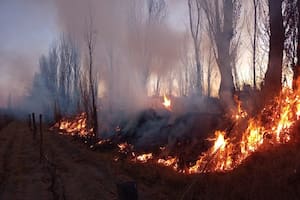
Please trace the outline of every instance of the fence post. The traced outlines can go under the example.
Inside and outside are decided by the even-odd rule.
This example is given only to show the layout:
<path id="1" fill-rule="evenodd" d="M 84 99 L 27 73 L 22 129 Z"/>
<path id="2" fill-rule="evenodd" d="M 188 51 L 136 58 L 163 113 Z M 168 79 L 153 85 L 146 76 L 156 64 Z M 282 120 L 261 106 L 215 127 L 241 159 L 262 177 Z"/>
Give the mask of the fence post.
<path id="1" fill-rule="evenodd" d="M 32 127 L 31 118 L 31 114 L 29 114 L 28 117 L 28 126 L 30 131 L 32 131 Z"/>
<path id="2" fill-rule="evenodd" d="M 35 141 L 37 129 L 36 125 L 35 114 L 35 113 L 32 113 L 32 117 L 33 129 L 33 138 Z"/>
<path id="3" fill-rule="evenodd" d="M 40 133 L 40 164 L 42 162 L 43 156 L 43 136 L 42 121 L 42 114 L 39 115 L 39 119 Z"/>

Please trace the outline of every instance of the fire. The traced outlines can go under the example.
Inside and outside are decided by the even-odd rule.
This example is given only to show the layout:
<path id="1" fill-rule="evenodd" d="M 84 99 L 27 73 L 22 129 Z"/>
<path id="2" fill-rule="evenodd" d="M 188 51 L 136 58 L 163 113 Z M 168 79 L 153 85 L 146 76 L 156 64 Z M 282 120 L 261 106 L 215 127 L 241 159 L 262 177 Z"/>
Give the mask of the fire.
<path id="1" fill-rule="evenodd" d="M 228 170 L 232 168 L 232 159 L 230 156 L 232 152 L 232 146 L 225 137 L 226 132 L 222 131 L 216 131 L 215 134 L 215 139 L 209 139 L 211 140 L 215 140 L 214 145 L 206 152 L 199 156 L 199 158 L 194 165 L 188 168 L 185 172 L 189 174 L 198 173 L 205 173 L 213 171 L 219 171 Z"/>
<path id="2" fill-rule="evenodd" d="M 277 97 L 276 97 L 255 117 L 250 118 L 247 113 L 242 109 L 241 102 L 235 97 L 237 105 L 236 111 L 232 118 L 235 122 L 236 127 L 240 124 L 245 128 L 241 129 L 219 130 L 215 131 L 213 138 L 208 138 L 212 143 L 210 148 L 206 151 L 201 153 L 196 160 L 182 166 L 179 157 L 173 156 L 156 157 L 151 153 L 147 153 L 138 155 L 133 151 L 134 147 L 127 143 L 118 144 L 119 149 L 119 153 L 127 153 L 131 155 L 132 161 L 137 162 L 146 163 L 150 161 L 173 169 L 181 173 L 191 174 L 198 173 L 225 172 L 236 168 L 255 152 L 262 150 L 267 147 L 271 146 L 267 144 L 277 145 L 286 143 L 291 141 L 294 137 L 292 130 L 297 121 L 300 117 L 300 89 L 295 91 L 285 87 Z M 59 130 L 69 134 L 78 134 L 82 136 L 89 135 L 92 131 L 87 128 L 87 123 L 86 114 L 82 113 L 71 120 L 64 119 L 54 125 Z M 171 109 L 171 100 L 164 95 L 164 100 L 163 104 L 167 109 Z M 166 151 L 166 147 L 160 147 L 161 151 Z"/>
<path id="3" fill-rule="evenodd" d="M 127 142 L 123 143 L 117 145 L 119 149 L 120 154 L 121 153 L 125 153 L 126 154 L 132 150 L 133 148 L 133 146 L 132 145 L 127 143 Z"/>
<path id="4" fill-rule="evenodd" d="M 119 149 L 121 152 L 125 150 L 126 149 L 128 145 L 127 142 L 126 143 L 118 144 Z"/>
<path id="5" fill-rule="evenodd" d="M 300 91 L 293 91 L 287 88 L 284 88 L 279 96 L 274 99 L 269 105 L 265 107 L 259 115 L 253 118 L 247 119 L 247 113 L 243 111 L 239 102 L 237 104 L 237 113 L 235 114 L 233 119 L 237 122 L 241 121 L 241 119 L 247 120 L 247 125 L 244 131 L 237 130 L 233 133 L 226 131 L 215 131 L 215 138 L 209 138 L 208 140 L 213 142 L 211 148 L 199 155 L 198 159 L 193 163 L 183 169 L 179 168 L 179 159 L 175 157 L 170 157 L 166 159 L 162 158 L 157 159 L 157 164 L 170 167 L 179 172 L 188 174 L 216 172 L 223 172 L 235 169 L 237 167 L 247 158 L 257 151 L 262 150 L 265 144 L 285 144 L 293 139 L 292 130 L 293 126 L 300 117 L 300 101 L 299 97 Z M 138 156 L 138 160 L 146 162 L 152 158 L 152 153 Z"/>
<path id="6" fill-rule="evenodd" d="M 164 93 L 164 102 L 162 103 L 165 108 L 169 110 L 171 109 L 171 99 L 169 99 Z"/>
<path id="7" fill-rule="evenodd" d="M 70 119 L 64 118 L 62 119 L 53 126 L 52 129 L 57 129 L 59 130 L 61 134 L 76 135 L 78 134 L 79 136 L 84 137 L 92 134 L 93 130 L 94 129 L 88 129 L 87 124 L 87 117 L 86 113 L 82 113 L 74 117 L 74 119 Z"/>
<path id="8" fill-rule="evenodd" d="M 161 158 L 157 160 L 158 165 L 159 164 L 167 167 L 171 167 L 175 170 L 179 169 L 178 168 L 178 158 L 174 157 L 170 157 L 167 159 L 163 159 Z"/>
<path id="9" fill-rule="evenodd" d="M 153 159 L 153 154 L 151 153 L 146 153 L 148 154 L 143 154 L 136 157 L 135 160 L 140 162 L 145 163 L 152 159 Z"/>
<path id="10" fill-rule="evenodd" d="M 226 140 L 224 138 L 225 132 L 217 131 L 215 134 L 217 139 L 216 140 L 213 147 L 212 152 L 213 153 L 214 153 L 220 149 L 224 149 L 226 145 Z"/>
<path id="11" fill-rule="evenodd" d="M 234 99 L 235 103 L 236 101 L 237 107 L 234 111 L 234 113 L 232 117 L 233 119 L 237 121 L 241 119 L 246 118 L 248 115 L 248 113 L 244 110 L 242 108 L 241 102 L 235 94 Z"/>
<path id="12" fill-rule="evenodd" d="M 234 137 L 225 138 L 226 132 L 216 131 L 215 134 L 214 145 L 206 152 L 202 154 L 196 162 L 196 164 L 188 168 L 187 173 L 201 173 L 219 171 L 226 171 L 234 169 L 238 166 L 248 157 L 254 152 L 258 151 L 263 145 L 268 143 L 273 144 L 280 144 L 289 142 L 292 137 L 291 133 L 292 127 L 299 118 L 299 107 L 300 102 L 297 94 L 289 89 L 284 88 L 279 97 L 276 97 L 274 101 L 262 111 L 262 113 L 255 118 L 250 118 L 248 121 L 248 125 L 246 129 L 242 134 L 239 140 Z"/>

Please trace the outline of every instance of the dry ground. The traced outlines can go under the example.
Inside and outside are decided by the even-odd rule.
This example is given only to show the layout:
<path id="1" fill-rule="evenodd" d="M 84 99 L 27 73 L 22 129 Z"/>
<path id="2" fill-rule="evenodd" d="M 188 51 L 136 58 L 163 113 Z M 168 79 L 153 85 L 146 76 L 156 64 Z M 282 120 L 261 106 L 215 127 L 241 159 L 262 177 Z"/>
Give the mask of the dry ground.
<path id="1" fill-rule="evenodd" d="M 46 160 L 39 162 L 39 137 L 34 140 L 31 132 L 25 123 L 19 122 L 12 122 L 0 130 L 0 199 L 14 200 L 67 199 L 76 200 L 117 199 L 116 183 L 129 180 L 137 182 L 139 195 L 139 199 L 156 199 L 243 199 L 300 199 L 300 147 L 299 143 L 281 146 L 265 152 L 259 152 L 246 161 L 242 166 L 230 173 L 190 176 L 180 175 L 168 169 L 149 164 L 145 165 L 139 164 L 133 164 L 126 161 L 121 161 L 117 163 L 113 161 L 114 154 L 110 151 L 102 152 L 92 151 L 85 145 L 69 137 L 63 136 L 44 130 L 44 149 Z"/>

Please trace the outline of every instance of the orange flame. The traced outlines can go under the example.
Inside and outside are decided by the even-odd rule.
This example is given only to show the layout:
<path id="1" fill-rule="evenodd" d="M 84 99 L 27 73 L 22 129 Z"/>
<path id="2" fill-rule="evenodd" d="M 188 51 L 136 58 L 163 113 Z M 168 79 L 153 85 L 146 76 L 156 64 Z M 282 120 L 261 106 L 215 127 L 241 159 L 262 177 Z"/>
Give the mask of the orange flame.
<path id="1" fill-rule="evenodd" d="M 87 126 L 87 117 L 86 113 L 82 113 L 74 117 L 74 119 L 70 119 L 64 118 L 55 124 L 52 128 L 58 129 L 59 130 L 61 134 L 75 135 L 77 134 L 82 137 L 84 137 L 93 133 L 93 129 L 88 129 Z"/>
<path id="2" fill-rule="evenodd" d="M 230 132 L 217 130 L 214 134 L 214 138 L 209 138 L 208 140 L 213 142 L 212 146 L 207 151 L 202 153 L 195 162 L 191 163 L 184 169 L 179 169 L 179 159 L 176 157 L 159 158 L 154 158 L 152 153 L 148 153 L 136 156 L 131 150 L 132 160 L 136 162 L 146 163 L 153 159 L 157 164 L 172 168 L 177 171 L 188 174 L 198 173 L 221 172 L 232 170 L 239 166 L 247 158 L 257 151 L 262 150 L 265 144 L 283 144 L 289 142 L 293 139 L 292 128 L 300 117 L 300 89 L 294 91 L 288 88 L 284 88 L 278 96 L 268 105 L 264 108 L 260 114 L 253 118 L 248 118 L 247 114 L 241 107 L 241 102 L 236 99 L 237 103 L 237 110 L 233 117 L 238 124 L 241 121 L 247 122 L 246 128 L 240 132 L 237 130 Z M 69 134 L 79 133 L 81 135 L 85 135 L 90 134 L 92 130 L 87 130 L 86 114 L 82 113 L 73 120 L 67 120 L 65 119 L 54 125 L 58 128 Z M 169 110 L 171 106 L 171 100 L 164 95 L 164 100 L 163 105 Z M 124 151 L 128 147 L 128 143 L 118 144 L 120 151 Z"/>
<path id="3" fill-rule="evenodd" d="M 300 89 L 296 91 L 286 88 L 284 88 L 279 96 L 277 97 L 267 106 L 263 110 L 258 116 L 254 118 L 246 119 L 247 113 L 243 111 L 239 102 L 238 101 L 237 113 L 233 115 L 235 120 L 243 119 L 248 120 L 247 128 L 241 133 L 236 132 L 232 134 L 225 131 L 215 131 L 215 137 L 207 140 L 214 141 L 212 147 L 205 152 L 201 154 L 196 162 L 185 169 L 178 169 L 179 159 L 175 157 L 169 157 L 168 159 L 158 158 L 157 163 L 164 166 L 171 167 L 177 171 L 188 174 L 215 172 L 222 172 L 232 170 L 237 167 L 247 158 L 255 152 L 263 148 L 263 144 L 283 144 L 289 142 L 293 138 L 292 131 L 293 126 L 300 117 Z M 146 162 L 150 159 L 145 159 L 142 157 L 140 159 Z M 151 158 L 152 160 L 152 155 L 150 152 Z"/>
<path id="4" fill-rule="evenodd" d="M 217 171 L 226 171 L 234 169 L 238 166 L 250 155 L 261 148 L 264 143 L 280 144 L 289 142 L 291 139 L 291 128 L 299 118 L 300 109 L 300 102 L 297 93 L 285 88 L 281 93 L 279 97 L 275 98 L 274 102 L 265 108 L 261 114 L 256 118 L 249 119 L 247 128 L 242 134 L 241 139 L 237 141 L 233 138 L 225 138 L 226 132 L 216 131 L 215 134 L 216 135 L 214 144 L 211 149 L 201 155 L 195 165 L 191 166 L 187 171 L 187 173 L 201 173 Z M 263 117 L 264 119 L 267 112 L 268 117 L 267 121 L 262 120 Z"/>
<path id="5" fill-rule="evenodd" d="M 146 153 L 148 154 L 143 154 L 136 157 L 136 161 L 138 161 L 144 163 L 148 162 L 149 160 L 153 159 L 153 154 L 151 153 Z"/>
<path id="6" fill-rule="evenodd" d="M 175 170 L 179 169 L 178 168 L 178 158 L 174 157 L 170 157 L 167 159 L 162 159 L 162 158 L 157 160 L 157 163 L 164 166 L 169 167 L 171 167 Z"/>
<path id="7" fill-rule="evenodd" d="M 169 99 L 164 93 L 164 102 L 162 103 L 165 108 L 169 110 L 171 109 L 171 99 Z"/>
<path id="8" fill-rule="evenodd" d="M 237 121 L 241 119 L 245 118 L 249 115 L 248 114 L 245 110 L 242 109 L 241 102 L 235 94 L 234 99 L 235 103 L 236 101 L 237 106 L 236 110 L 235 110 L 233 115 L 232 118 Z"/>

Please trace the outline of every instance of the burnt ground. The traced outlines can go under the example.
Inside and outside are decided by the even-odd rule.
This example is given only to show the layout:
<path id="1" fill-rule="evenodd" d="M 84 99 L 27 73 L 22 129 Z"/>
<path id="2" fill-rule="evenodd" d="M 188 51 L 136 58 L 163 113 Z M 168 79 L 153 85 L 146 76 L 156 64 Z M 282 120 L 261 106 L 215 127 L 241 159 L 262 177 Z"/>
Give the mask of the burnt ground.
<path id="1" fill-rule="evenodd" d="M 113 162 L 114 151 L 92 151 L 84 144 L 69 137 L 60 135 L 44 130 L 44 146 L 45 158 L 40 164 L 39 143 L 39 138 L 33 139 L 32 134 L 25 123 L 15 121 L 0 129 L 0 199 L 8 200 L 45 199 L 86 199 L 90 200 L 97 199 L 118 199 L 116 184 L 125 181 L 135 181 L 137 184 L 139 199 L 188 199 L 300 199 L 300 144 L 296 143 L 279 146 L 263 152 L 259 152 L 249 158 L 243 165 L 231 172 L 187 176 L 176 173 L 169 169 L 151 164 L 136 164 L 126 161 Z"/>

